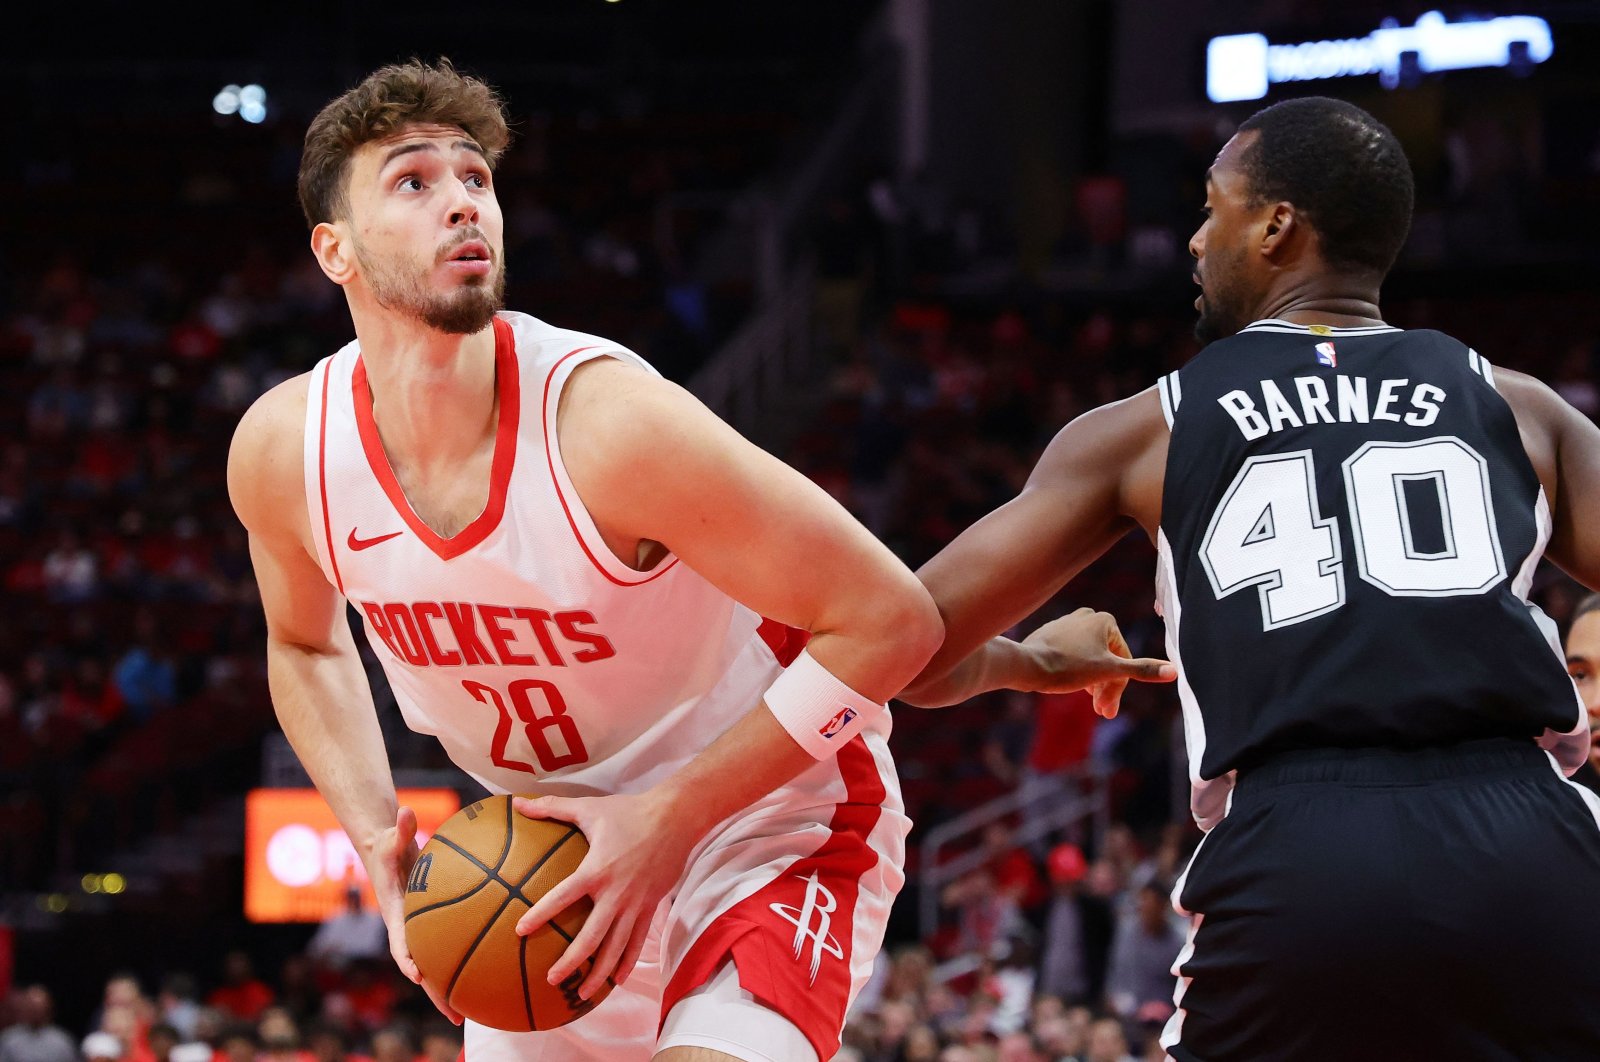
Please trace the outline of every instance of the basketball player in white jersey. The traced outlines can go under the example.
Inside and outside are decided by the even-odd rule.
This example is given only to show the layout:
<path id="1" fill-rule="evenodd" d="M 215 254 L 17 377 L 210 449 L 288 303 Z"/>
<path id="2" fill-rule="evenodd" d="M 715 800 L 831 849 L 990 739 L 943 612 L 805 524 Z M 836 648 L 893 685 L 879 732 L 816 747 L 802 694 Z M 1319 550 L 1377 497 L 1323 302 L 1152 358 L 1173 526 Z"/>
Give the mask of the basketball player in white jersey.
<path id="1" fill-rule="evenodd" d="M 515 805 L 522 814 L 577 822 L 592 847 L 582 866 L 518 923 L 528 933 L 584 894 L 595 909 L 549 978 L 587 1000 L 608 976 L 621 984 L 595 1011 L 558 1030 L 511 1035 L 467 1023 L 464 1049 L 471 1062 L 830 1059 L 850 1000 L 867 978 L 901 875 L 906 820 L 887 748 L 887 701 L 927 662 L 943 635 L 939 616 L 919 582 L 820 489 L 746 441 L 619 345 L 501 310 L 503 229 L 491 171 L 508 138 L 501 104 L 488 87 L 449 68 L 414 63 L 382 69 L 324 109 L 308 130 L 299 187 L 318 264 L 347 294 L 357 341 L 260 399 L 240 424 L 230 457 L 230 494 L 247 529 L 267 619 L 271 691 L 284 731 L 365 860 L 402 970 L 420 981 L 404 941 L 402 888 L 416 855 L 414 815 L 397 805 L 389 767 L 344 607 L 356 606 L 409 726 L 437 737 L 460 766 L 493 791 L 543 794 Z M 1082 613 L 1041 631 L 1022 648 L 1049 690 L 1093 686 L 1111 702 L 1130 678 L 1166 677 L 1159 661 L 1131 661 L 1108 617 Z"/>

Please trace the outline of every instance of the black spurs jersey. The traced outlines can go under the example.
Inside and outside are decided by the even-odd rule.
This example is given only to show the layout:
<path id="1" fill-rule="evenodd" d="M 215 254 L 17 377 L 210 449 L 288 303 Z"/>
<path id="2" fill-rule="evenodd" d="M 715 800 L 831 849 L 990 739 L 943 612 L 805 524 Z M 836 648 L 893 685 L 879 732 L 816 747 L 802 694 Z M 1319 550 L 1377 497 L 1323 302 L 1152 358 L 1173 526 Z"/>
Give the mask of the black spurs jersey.
<path id="1" fill-rule="evenodd" d="M 1233 772 L 1290 748 L 1426 747 L 1504 735 L 1537 739 L 1571 771 L 1582 762 L 1587 746 L 1586 714 L 1564 669 L 1554 626 L 1527 598 L 1551 526 L 1549 506 L 1489 363 L 1458 341 L 1435 331 L 1304 326 L 1268 319 L 1214 344 L 1157 385 L 1171 434 L 1158 547 L 1158 598 L 1179 680 L 1197 821 L 1207 828 L 1222 815 Z"/>

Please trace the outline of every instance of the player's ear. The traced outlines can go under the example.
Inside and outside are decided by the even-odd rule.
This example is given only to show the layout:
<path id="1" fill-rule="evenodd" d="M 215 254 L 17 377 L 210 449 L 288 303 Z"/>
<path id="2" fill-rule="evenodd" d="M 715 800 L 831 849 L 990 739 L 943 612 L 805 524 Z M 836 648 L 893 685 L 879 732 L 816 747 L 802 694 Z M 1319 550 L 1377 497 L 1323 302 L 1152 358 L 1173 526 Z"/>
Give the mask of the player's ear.
<path id="1" fill-rule="evenodd" d="M 1280 253 L 1297 234 L 1299 226 L 1297 213 L 1293 205 L 1287 202 L 1279 202 L 1271 205 L 1264 219 L 1260 249 L 1263 254 L 1270 257 Z"/>
<path id="2" fill-rule="evenodd" d="M 311 234 L 311 249 L 324 273 L 334 282 L 342 286 L 353 280 L 356 274 L 356 264 L 353 239 L 342 222 L 321 222 L 314 227 Z"/>

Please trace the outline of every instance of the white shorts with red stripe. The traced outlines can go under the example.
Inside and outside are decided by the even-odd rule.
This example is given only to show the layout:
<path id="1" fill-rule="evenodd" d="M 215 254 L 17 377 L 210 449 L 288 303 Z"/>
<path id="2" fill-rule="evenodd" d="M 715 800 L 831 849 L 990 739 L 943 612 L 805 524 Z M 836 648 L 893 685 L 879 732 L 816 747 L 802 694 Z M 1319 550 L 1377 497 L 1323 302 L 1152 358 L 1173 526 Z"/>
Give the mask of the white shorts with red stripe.
<path id="1" fill-rule="evenodd" d="M 567 1026 L 546 1032 L 508 1033 L 466 1023 L 465 1062 L 646 1062 L 660 1046 L 701 1045 L 753 1062 L 794 1062 L 794 1045 L 807 1045 L 822 1062 L 836 1054 L 846 1011 L 872 970 L 894 898 L 903 884 L 904 841 L 909 828 L 884 734 L 863 733 L 835 758 L 818 764 L 712 834 L 692 857 L 676 890 L 659 906 L 648 943 L 631 976 L 591 1013 Z M 776 1027 L 752 1002 L 782 1017 Z M 718 976 L 731 961 L 736 979 Z"/>

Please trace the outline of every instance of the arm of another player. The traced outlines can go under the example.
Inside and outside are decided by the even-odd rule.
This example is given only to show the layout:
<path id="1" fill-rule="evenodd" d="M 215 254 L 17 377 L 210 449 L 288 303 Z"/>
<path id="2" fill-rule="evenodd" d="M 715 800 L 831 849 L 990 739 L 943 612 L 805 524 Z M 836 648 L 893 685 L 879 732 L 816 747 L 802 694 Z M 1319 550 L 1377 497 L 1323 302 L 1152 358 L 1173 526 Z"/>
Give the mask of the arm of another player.
<path id="1" fill-rule="evenodd" d="M 942 636 L 937 612 L 918 580 L 820 487 L 741 437 L 681 388 L 613 359 L 601 359 L 578 368 L 566 387 L 557 425 L 573 485 L 609 543 L 627 557 L 639 541 L 659 542 L 711 583 L 761 615 L 812 632 L 808 653 L 858 696 L 884 703 L 926 663 Z M 584 894 L 596 904 L 583 930 L 549 973 L 557 984 L 594 953 L 597 959 L 580 990 L 586 998 L 613 972 L 625 978 L 642 948 L 657 901 L 676 883 L 691 849 L 713 826 L 782 785 L 815 763 L 764 704 L 755 704 L 747 715 L 675 774 L 642 795 L 517 801 L 523 814 L 572 820 L 584 830 L 592 849 L 580 868 L 523 916 L 518 930 L 529 932 Z"/>
<path id="2" fill-rule="evenodd" d="M 1554 524 L 1546 554 L 1566 572 L 1591 589 L 1600 589 L 1600 429 L 1547 385 L 1531 376 L 1496 366 L 1494 372 L 1497 385 L 1516 416 L 1525 447 L 1546 490 Z"/>
<path id="3" fill-rule="evenodd" d="M 371 878 L 397 964 L 412 981 L 422 983 L 404 938 L 403 889 L 417 855 L 415 814 L 399 807 L 370 691 L 345 613 L 345 599 L 335 591 L 310 553 L 310 530 L 304 488 L 303 440 L 307 377 L 298 377 L 279 386 L 252 405 L 236 431 L 229 456 L 228 485 L 235 511 L 249 533 L 249 546 L 266 620 L 269 687 L 278 721 L 303 765 L 356 847 Z M 443 1013 L 459 1024 L 460 1016 L 437 997 L 433 1000 Z"/>
<path id="4" fill-rule="evenodd" d="M 987 690 L 1066 691 L 1088 687 L 1101 714 L 1114 714 L 1128 680 L 1171 682 L 1176 672 L 1165 660 L 1133 660 L 1112 617 L 1084 609 L 1043 626 L 1020 643 L 1000 635 L 1037 609 L 1137 523 L 1152 532 L 1159 522 L 1167 433 L 1154 388 L 1132 398 L 1092 410 L 1065 426 L 1050 443 L 1019 496 L 975 523 L 917 572 L 933 596 L 945 625 L 945 641 L 924 670 L 899 697 L 925 708 L 953 704 Z"/>

